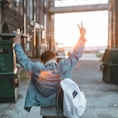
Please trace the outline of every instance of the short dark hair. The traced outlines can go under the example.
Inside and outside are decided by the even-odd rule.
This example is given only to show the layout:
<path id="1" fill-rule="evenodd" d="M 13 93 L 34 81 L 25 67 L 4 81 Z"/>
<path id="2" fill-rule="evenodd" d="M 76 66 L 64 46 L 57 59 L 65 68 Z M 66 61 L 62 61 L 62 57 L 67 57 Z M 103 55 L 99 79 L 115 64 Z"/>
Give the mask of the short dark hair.
<path id="1" fill-rule="evenodd" d="M 41 54 L 41 60 L 44 64 L 45 63 L 49 60 L 54 59 L 54 58 L 56 55 L 53 51 L 49 50 L 46 51 Z"/>

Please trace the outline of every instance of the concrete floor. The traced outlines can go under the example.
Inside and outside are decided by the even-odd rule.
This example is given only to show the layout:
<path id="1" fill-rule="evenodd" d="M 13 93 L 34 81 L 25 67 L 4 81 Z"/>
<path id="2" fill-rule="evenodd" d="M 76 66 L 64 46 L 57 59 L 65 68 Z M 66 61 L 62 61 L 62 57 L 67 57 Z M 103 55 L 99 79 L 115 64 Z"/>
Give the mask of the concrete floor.
<path id="1" fill-rule="evenodd" d="M 92 60 L 92 59 L 85 60 L 84 58 L 80 60 L 76 66 L 73 71 L 73 78 L 78 84 L 80 88 L 80 90 L 84 92 L 86 96 L 87 100 L 87 107 L 84 114 L 81 118 L 118 118 L 118 85 L 113 84 L 109 84 L 103 81 L 102 78 L 102 72 L 100 69 L 101 62 L 97 59 Z M 40 107 L 33 107 L 30 113 L 26 112 L 23 107 L 24 107 L 24 102 L 27 89 L 28 85 L 28 82 L 22 82 L 20 83 L 19 92 L 19 97 L 18 101 L 14 104 L 15 103 L 0 103 L 0 118 L 41 118 L 40 113 Z"/>

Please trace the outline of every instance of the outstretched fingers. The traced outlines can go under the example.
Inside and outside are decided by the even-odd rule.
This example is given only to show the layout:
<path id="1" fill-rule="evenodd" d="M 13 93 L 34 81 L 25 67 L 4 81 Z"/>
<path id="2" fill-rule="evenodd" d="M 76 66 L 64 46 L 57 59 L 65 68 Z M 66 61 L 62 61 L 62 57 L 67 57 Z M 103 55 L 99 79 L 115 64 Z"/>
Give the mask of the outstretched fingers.
<path id="1" fill-rule="evenodd" d="M 79 29 L 81 29 L 83 27 L 83 23 L 81 21 L 81 26 L 78 24 L 77 24 Z"/>

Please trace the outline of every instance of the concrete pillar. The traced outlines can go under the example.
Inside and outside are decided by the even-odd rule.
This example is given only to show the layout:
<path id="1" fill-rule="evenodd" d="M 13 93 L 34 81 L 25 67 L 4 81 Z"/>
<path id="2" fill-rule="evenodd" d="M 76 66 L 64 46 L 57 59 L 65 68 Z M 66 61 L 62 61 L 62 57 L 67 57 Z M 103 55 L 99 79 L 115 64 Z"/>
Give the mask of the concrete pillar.
<path id="1" fill-rule="evenodd" d="M 55 47 L 54 34 L 54 14 L 50 14 L 49 11 L 49 7 L 54 6 L 54 0 L 48 0 L 50 1 L 46 0 L 46 5 L 45 3 L 46 7 L 46 35 L 47 45 L 49 50 L 55 51 Z"/>
<path id="2" fill-rule="evenodd" d="M 118 48 L 118 21 L 117 23 L 118 19 L 118 0 L 111 0 L 113 1 L 109 0 L 109 4 L 112 4 L 109 6 L 111 6 L 109 10 L 109 38 L 108 42 L 109 48 Z"/>

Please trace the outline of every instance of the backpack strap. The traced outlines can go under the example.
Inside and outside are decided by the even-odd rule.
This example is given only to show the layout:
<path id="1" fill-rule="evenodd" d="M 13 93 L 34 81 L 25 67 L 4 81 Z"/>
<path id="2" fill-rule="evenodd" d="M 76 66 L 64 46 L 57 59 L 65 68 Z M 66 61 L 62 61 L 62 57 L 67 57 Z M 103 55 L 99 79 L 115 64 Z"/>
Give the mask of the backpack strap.
<path id="1" fill-rule="evenodd" d="M 59 116 L 59 109 L 61 109 L 63 111 L 63 91 L 61 87 L 62 86 L 59 86 L 56 98 L 57 103 L 56 107 L 57 111 L 57 116 Z M 62 77 L 63 74 L 61 69 L 60 64 L 57 64 L 57 68 L 60 79 L 60 82 L 63 78 Z M 63 113 L 64 112 L 62 112 L 62 113 Z"/>

